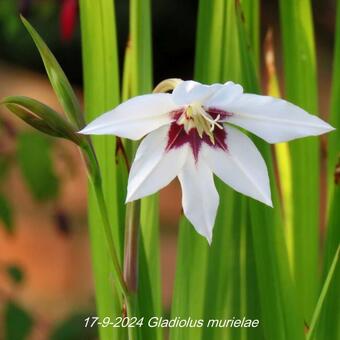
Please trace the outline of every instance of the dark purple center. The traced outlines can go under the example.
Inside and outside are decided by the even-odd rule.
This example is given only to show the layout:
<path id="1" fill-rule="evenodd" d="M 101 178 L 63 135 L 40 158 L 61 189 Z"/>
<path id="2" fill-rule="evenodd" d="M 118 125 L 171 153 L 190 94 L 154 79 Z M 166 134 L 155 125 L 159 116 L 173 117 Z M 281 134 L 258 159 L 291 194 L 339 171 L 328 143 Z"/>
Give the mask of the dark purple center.
<path id="1" fill-rule="evenodd" d="M 223 150 L 227 151 L 228 149 L 226 141 L 227 137 L 225 130 L 220 128 L 216 126 L 213 132 L 214 142 L 213 144 L 209 136 L 205 132 L 201 138 L 198 133 L 196 128 L 191 128 L 187 133 L 183 124 L 178 124 L 178 121 L 184 112 L 184 108 L 173 112 L 174 121 L 171 123 L 170 128 L 168 134 L 168 142 L 166 148 L 167 151 L 172 149 L 182 147 L 185 143 L 189 143 L 196 161 L 198 160 L 198 156 L 201 146 L 203 142 L 214 148 L 220 148 Z M 210 108 L 205 111 L 214 119 L 220 114 L 220 120 L 232 114 L 215 108 Z"/>

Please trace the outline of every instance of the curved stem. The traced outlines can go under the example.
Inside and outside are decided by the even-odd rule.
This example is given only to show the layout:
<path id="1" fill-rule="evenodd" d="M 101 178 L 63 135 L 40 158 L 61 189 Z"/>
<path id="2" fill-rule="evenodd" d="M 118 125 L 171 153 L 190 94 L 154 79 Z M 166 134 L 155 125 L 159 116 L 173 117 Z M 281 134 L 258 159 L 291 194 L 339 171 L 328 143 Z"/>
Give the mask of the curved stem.
<path id="1" fill-rule="evenodd" d="M 120 290 L 124 297 L 127 297 L 128 293 L 128 290 L 124 280 L 122 270 L 120 266 L 116 249 L 112 236 L 110 223 L 109 221 L 107 209 L 103 193 L 102 186 L 97 183 L 93 182 L 94 187 L 98 204 L 102 217 L 103 221 L 103 225 L 110 254 L 114 270 L 115 278 Z"/>
<path id="2" fill-rule="evenodd" d="M 114 242 L 112 235 L 108 212 L 104 196 L 101 179 L 99 165 L 93 148 L 89 140 L 87 142 L 80 146 L 84 152 L 85 160 L 87 165 L 88 171 L 95 193 L 100 213 L 102 217 L 104 230 L 108 248 L 114 269 L 114 273 L 115 279 L 118 285 L 119 289 L 126 300 L 128 294 L 128 290 L 125 282 L 123 277 L 123 273 L 120 265 L 118 255 Z"/>

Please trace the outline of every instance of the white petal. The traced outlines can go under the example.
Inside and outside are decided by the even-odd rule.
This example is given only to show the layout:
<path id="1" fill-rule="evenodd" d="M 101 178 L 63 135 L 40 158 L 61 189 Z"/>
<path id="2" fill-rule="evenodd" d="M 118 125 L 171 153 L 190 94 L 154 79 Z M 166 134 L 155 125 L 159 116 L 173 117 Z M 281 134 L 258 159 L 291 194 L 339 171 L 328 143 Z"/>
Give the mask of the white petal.
<path id="1" fill-rule="evenodd" d="M 307 112 L 295 105 L 284 100 L 268 96 L 264 96 L 252 94 L 243 94 L 227 105 L 218 108 L 234 113 L 232 116 L 227 118 L 226 122 L 234 124 L 246 129 L 270 143 L 276 143 L 290 140 L 302 137 L 314 135 L 319 135 L 334 130 L 331 126 L 316 116 L 308 114 Z"/>
<path id="2" fill-rule="evenodd" d="M 266 165 L 260 153 L 252 141 L 244 134 L 235 128 L 229 126 L 225 128 L 227 134 L 226 138 L 226 142 L 228 149 L 227 151 L 215 147 L 211 147 L 204 143 L 202 150 L 202 156 L 215 174 L 227 184 L 235 190 L 245 195 L 249 196 L 266 204 L 272 207 L 269 179 Z"/>
<path id="3" fill-rule="evenodd" d="M 204 85 L 194 81 L 183 81 L 174 89 L 172 94 L 174 102 L 179 105 L 184 105 L 193 103 L 198 102 L 202 103 L 205 101 L 224 85 L 220 84 Z"/>
<path id="4" fill-rule="evenodd" d="M 186 162 L 178 177 L 180 181 L 182 189 L 182 204 L 185 215 L 193 225 L 197 232 L 206 238 L 211 245 L 212 232 L 219 202 L 219 198 L 213 179 L 213 174 L 209 168 L 201 158 L 196 163 L 191 151 Z"/>
<path id="5" fill-rule="evenodd" d="M 204 102 L 204 106 L 207 108 L 211 107 L 214 108 L 218 108 L 223 107 L 229 104 L 233 101 L 237 99 L 243 92 L 243 89 L 241 85 L 233 83 L 232 81 L 227 81 L 223 86 Z"/>
<path id="6" fill-rule="evenodd" d="M 169 123 L 172 118 L 168 113 L 176 109 L 177 107 L 172 100 L 171 94 L 149 94 L 135 97 L 121 104 L 114 109 L 98 117 L 84 128 L 80 133 L 97 135 L 110 134 L 135 140 L 142 138 L 143 136 L 156 129 Z"/>
<path id="7" fill-rule="evenodd" d="M 147 136 L 141 143 L 138 149 L 130 171 L 128 183 L 128 190 L 126 202 L 132 201 L 156 192 L 170 183 L 177 175 L 183 166 L 189 149 L 188 145 L 166 151 L 165 150 L 168 140 L 168 127 L 161 127 Z"/>

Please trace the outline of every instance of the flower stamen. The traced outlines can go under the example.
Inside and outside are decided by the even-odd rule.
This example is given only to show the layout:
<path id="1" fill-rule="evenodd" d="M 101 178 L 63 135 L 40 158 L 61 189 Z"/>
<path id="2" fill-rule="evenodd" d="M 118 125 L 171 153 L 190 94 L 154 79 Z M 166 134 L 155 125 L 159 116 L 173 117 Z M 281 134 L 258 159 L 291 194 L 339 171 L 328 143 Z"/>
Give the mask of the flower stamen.
<path id="1" fill-rule="evenodd" d="M 192 103 L 185 108 L 182 114 L 176 122 L 180 125 L 184 125 L 185 131 L 188 133 L 194 127 L 201 139 L 202 137 L 203 139 L 204 133 L 208 136 L 212 144 L 215 144 L 214 132 L 215 128 L 223 129 L 223 125 L 219 123 L 221 117 L 220 113 L 214 118 L 204 109 L 200 103 Z"/>

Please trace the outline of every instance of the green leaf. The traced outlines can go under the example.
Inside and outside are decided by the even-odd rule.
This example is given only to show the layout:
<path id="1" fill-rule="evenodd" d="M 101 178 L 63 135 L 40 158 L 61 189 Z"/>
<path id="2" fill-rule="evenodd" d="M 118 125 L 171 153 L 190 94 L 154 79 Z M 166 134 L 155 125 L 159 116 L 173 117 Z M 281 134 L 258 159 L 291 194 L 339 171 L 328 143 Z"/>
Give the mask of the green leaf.
<path id="1" fill-rule="evenodd" d="M 70 84 L 61 67 L 54 56 L 38 33 L 26 19 L 21 15 L 21 19 L 27 30 L 31 36 L 35 44 L 38 49 L 44 64 L 47 73 L 52 86 L 61 105 L 71 121 L 72 121 L 80 128 L 84 127 L 85 124 L 82 112 L 77 98 Z"/>
<path id="2" fill-rule="evenodd" d="M 252 232 L 252 236 L 257 280 L 261 314 L 261 321 L 263 328 L 265 338 L 272 339 L 303 339 L 303 320 L 299 310 L 295 288 L 291 275 L 288 261 L 286 240 L 284 230 L 281 219 L 281 213 L 276 189 L 273 184 L 271 189 L 274 206 L 272 209 L 254 200 L 249 200 L 250 221 Z M 242 9 L 239 5 L 237 9 L 238 15 L 238 23 L 243 75 L 243 84 L 246 90 L 254 93 L 259 92 L 259 86 L 257 78 L 257 74 L 254 64 L 251 59 L 253 54 L 247 39 L 246 31 L 242 17 Z M 267 164 L 269 176 L 274 184 L 274 174 L 271 156 L 271 151 L 269 145 L 259 139 L 252 136 L 255 141 L 258 148 Z"/>
<path id="3" fill-rule="evenodd" d="M 222 52 L 223 30 L 225 11 L 225 0 L 200 0 L 199 4 L 196 41 L 195 66 L 195 78 L 200 81 L 208 83 L 216 82 L 220 79 L 221 75 Z"/>
<path id="4" fill-rule="evenodd" d="M 30 334 L 33 324 L 33 320 L 31 316 L 27 312 L 14 302 L 8 302 L 5 308 L 5 319 L 4 323 L 5 331 L 5 339 L 12 340 L 26 340 Z"/>
<path id="5" fill-rule="evenodd" d="M 328 292 L 323 305 L 320 316 L 320 320 L 317 326 L 315 339 L 322 339 L 335 340 L 340 337 L 339 308 L 340 270 L 338 265 L 333 275 L 335 275 L 328 289 Z M 340 202 L 340 184 L 339 177 L 340 159 L 338 165 L 336 172 L 338 178 L 333 193 L 333 199 L 332 199 L 327 230 L 327 234 L 324 253 L 323 276 L 324 280 L 327 280 L 327 276 L 331 270 L 333 258 L 339 246 L 340 234 L 339 224 L 340 218 L 340 212 L 339 208 Z"/>
<path id="6" fill-rule="evenodd" d="M 131 48 L 130 60 L 132 81 L 131 84 L 131 95 L 133 96 L 148 93 L 152 90 L 152 55 L 151 32 L 151 15 L 150 0 L 139 1 L 137 0 L 130 0 L 130 39 L 129 43 Z"/>
<path id="7" fill-rule="evenodd" d="M 0 219 L 7 232 L 12 233 L 13 231 L 13 225 L 12 210 L 10 204 L 7 199 L 4 195 L 0 194 Z"/>
<path id="8" fill-rule="evenodd" d="M 52 340 L 73 340 L 77 339 L 88 340 L 92 340 L 97 339 L 98 331 L 97 327 L 84 327 L 84 322 L 85 318 L 90 317 L 88 316 L 92 314 L 79 314 L 74 315 L 60 323 L 53 329 L 49 339 Z"/>
<path id="9" fill-rule="evenodd" d="M 245 21 L 245 25 L 248 38 L 249 36 L 248 42 L 250 43 L 253 53 L 252 52 L 253 58 L 253 62 L 257 71 L 260 65 L 259 66 L 260 58 L 260 0 L 241 0 L 242 6 L 244 12 L 243 19 Z"/>
<path id="10" fill-rule="evenodd" d="M 179 317 L 185 319 L 190 317 L 193 319 L 202 319 L 204 310 L 204 295 L 205 287 L 207 254 L 209 246 L 206 240 L 196 232 L 192 225 L 183 217 L 180 222 L 179 226 L 179 230 L 175 280 L 171 314 L 171 318 Z M 196 327 L 194 328 L 174 328 L 170 329 L 170 340 L 185 339 L 199 339 L 202 331 L 201 328 Z"/>
<path id="11" fill-rule="evenodd" d="M 307 336 L 307 340 L 309 340 L 313 338 L 316 325 L 319 320 L 321 311 L 331 284 L 334 275 L 338 264 L 340 248 L 340 245 L 339 245 L 335 254 L 325 281 L 322 289 L 316 306 L 313 315 L 310 327 Z M 335 335 L 336 331 L 335 328 L 339 329 L 338 324 L 339 323 L 335 323 L 332 328 L 334 327 L 333 331 L 331 332 Z M 336 314 L 336 307 L 334 311 Z M 329 339 L 332 335 L 330 335 Z"/>
<path id="12" fill-rule="evenodd" d="M 162 304 L 161 283 L 159 237 L 159 206 L 158 195 L 154 195 L 143 199 L 141 206 L 141 232 L 139 246 L 139 276 L 138 292 L 139 314 L 141 317 L 145 317 L 146 320 L 154 316 L 162 316 Z M 159 327 L 155 328 L 151 328 L 145 325 L 141 330 L 141 339 L 162 339 L 163 330 Z"/>
<path id="13" fill-rule="evenodd" d="M 84 86 L 86 120 L 91 121 L 99 115 L 116 106 L 119 102 L 119 81 L 114 4 L 113 0 L 101 0 L 94 2 L 90 0 L 81 0 L 79 4 L 80 8 Z M 101 318 L 108 316 L 113 318 L 122 314 L 121 296 L 117 292 L 112 281 L 112 267 L 108 251 L 104 246 L 106 241 L 101 222 L 101 217 L 98 207 L 95 193 L 91 187 L 89 194 L 89 223 L 96 296 L 97 314 Z M 105 199 L 108 207 L 110 223 L 112 227 L 112 234 L 118 254 L 123 254 L 123 221 L 119 220 L 117 200 L 117 167 L 115 160 L 116 141 L 112 136 L 93 136 L 92 139 L 100 167 Z M 99 327 L 100 340 L 111 340 L 126 337 L 127 329 L 108 327 Z"/>
<path id="14" fill-rule="evenodd" d="M 17 266 L 13 265 L 11 265 L 6 268 L 8 274 L 14 283 L 18 284 L 22 282 L 24 279 L 24 274 L 21 268 Z"/>
<path id="15" fill-rule="evenodd" d="M 19 135 L 17 141 L 17 158 L 23 177 L 36 200 L 43 200 L 54 199 L 57 197 L 59 190 L 59 183 L 53 168 L 52 155 L 52 145 L 51 141 L 42 135 L 36 133 L 24 132 Z"/>
<path id="16" fill-rule="evenodd" d="M 336 23 L 335 38 L 335 47 L 333 63 L 332 89 L 331 96 L 331 100 L 330 121 L 331 125 L 337 129 L 329 134 L 328 168 L 329 186 L 329 193 L 332 194 L 334 182 L 333 180 L 334 170 L 337 162 L 340 155 L 340 3 L 338 0 L 337 5 Z"/>
<path id="17" fill-rule="evenodd" d="M 293 269 L 298 291 L 298 296 L 304 315 L 305 321 L 309 323 L 316 300 L 319 283 L 318 277 L 319 237 L 319 186 L 320 172 L 319 141 L 317 137 L 311 137 L 290 142 L 289 146 L 291 154 L 292 166 L 293 212 Z M 309 113 L 316 114 L 318 109 L 317 90 L 316 63 L 312 16 L 310 0 L 280 0 L 280 6 L 281 28 L 282 32 L 284 65 L 285 91 L 288 100 L 306 109 Z"/>
<path id="18" fill-rule="evenodd" d="M 158 195 L 153 195 L 141 200 L 140 221 L 139 256 L 137 302 L 138 300 L 138 312 L 141 317 L 145 317 L 146 320 L 153 316 L 162 316 L 161 286 L 159 244 L 159 208 Z M 130 35 L 125 57 L 123 92 L 124 100 L 128 96 L 134 96 L 152 92 L 153 85 L 151 29 L 151 7 L 150 0 L 139 1 L 137 0 L 130 0 Z M 163 328 L 151 328 L 144 325 L 141 329 L 140 339 L 162 339 Z M 128 143 L 125 144 L 131 156 L 136 150 L 136 143 Z"/>

